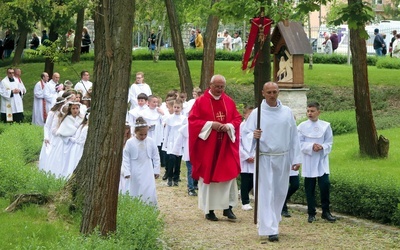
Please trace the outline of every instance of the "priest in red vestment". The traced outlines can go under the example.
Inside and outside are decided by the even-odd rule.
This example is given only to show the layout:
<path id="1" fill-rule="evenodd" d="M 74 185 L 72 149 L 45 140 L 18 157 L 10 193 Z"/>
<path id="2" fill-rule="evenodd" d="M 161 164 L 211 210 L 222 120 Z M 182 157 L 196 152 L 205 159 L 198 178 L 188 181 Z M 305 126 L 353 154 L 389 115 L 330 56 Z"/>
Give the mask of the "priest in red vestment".
<path id="1" fill-rule="evenodd" d="M 241 115 L 237 110 L 234 102 L 229 96 L 224 93 L 226 82 L 225 78 L 221 75 L 216 75 L 211 78 L 210 87 L 202 96 L 197 99 L 192 108 L 189 117 L 189 148 L 190 160 L 192 164 L 192 177 L 199 181 L 199 208 L 204 211 L 208 220 L 217 221 L 218 219 L 214 213 L 214 210 L 223 210 L 223 215 L 231 219 L 237 219 L 232 211 L 232 207 L 236 206 L 238 202 L 238 191 L 236 178 L 240 173 L 239 146 L 239 129 L 241 121 Z"/>

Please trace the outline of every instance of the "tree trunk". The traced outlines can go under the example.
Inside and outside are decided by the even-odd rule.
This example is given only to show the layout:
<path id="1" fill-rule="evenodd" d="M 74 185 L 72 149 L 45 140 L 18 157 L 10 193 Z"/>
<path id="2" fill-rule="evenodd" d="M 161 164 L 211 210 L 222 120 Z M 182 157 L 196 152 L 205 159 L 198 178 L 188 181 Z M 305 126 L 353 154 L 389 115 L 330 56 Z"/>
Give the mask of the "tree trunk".
<path id="1" fill-rule="evenodd" d="M 261 49 L 260 45 L 261 45 L 259 41 L 256 42 L 254 46 L 254 54 L 256 54 L 259 50 L 259 54 L 254 68 L 254 88 L 255 106 L 258 107 L 263 98 L 261 93 L 262 93 L 263 84 L 271 80 L 271 70 L 270 47 L 270 41 L 271 37 L 268 33 Z"/>
<path id="2" fill-rule="evenodd" d="M 12 62 L 12 65 L 16 65 L 20 64 L 23 51 L 24 51 L 26 44 L 27 37 L 28 33 L 28 30 L 23 28 L 21 28 L 19 32 L 19 37 L 17 40 L 17 45 Z"/>
<path id="3" fill-rule="evenodd" d="M 74 49 L 73 54 L 71 60 L 72 63 L 76 63 L 80 61 L 81 48 L 82 38 L 82 34 L 84 22 L 84 19 L 85 9 L 83 8 L 78 11 L 77 16 L 76 26 L 74 42 L 74 46 L 75 50 Z"/>
<path id="4" fill-rule="evenodd" d="M 359 147 L 361 155 L 366 155 L 375 158 L 379 156 L 378 147 L 378 138 L 376 128 L 374 123 L 372 109 L 370 99 L 367 65 L 367 58 L 366 43 L 365 39 L 361 37 L 360 30 L 365 30 L 365 26 L 358 29 L 350 29 L 350 47 L 353 60 L 352 69 L 353 73 L 354 95 L 356 111 L 356 119 L 359 143 Z M 348 0 L 349 5 L 360 0 Z"/>
<path id="5" fill-rule="evenodd" d="M 165 1 L 171 32 L 171 36 L 174 49 L 174 52 L 176 60 L 176 64 L 178 71 L 180 82 L 180 91 L 188 93 L 186 94 L 191 94 L 193 89 L 193 84 L 190 71 L 187 60 L 185 52 L 182 38 L 181 33 L 179 20 L 176 11 L 175 5 L 173 0 L 165 0 Z"/>
<path id="6" fill-rule="evenodd" d="M 128 0 L 103 0 L 96 7 L 94 19 L 96 39 L 94 69 L 94 79 L 90 121 L 87 140 L 82 157 L 72 178 L 67 185 L 73 186 L 78 206 L 82 206 L 82 214 L 81 233 L 86 234 L 91 233 L 97 226 L 103 236 L 116 230 L 116 223 L 118 192 L 122 155 L 128 92 L 129 87 L 132 59 L 131 55 L 133 22 L 134 18 L 134 1 Z"/>
<path id="7" fill-rule="evenodd" d="M 215 60 L 216 48 L 217 34 L 219 23 L 219 16 L 210 15 L 208 18 L 206 30 L 204 34 L 204 47 L 202 64 L 201 73 L 200 85 L 199 87 L 203 90 L 207 89 L 212 76 L 214 75 L 214 69 L 215 65 L 214 60 Z M 211 0 L 211 7 L 217 2 L 220 0 Z"/>
<path id="8" fill-rule="evenodd" d="M 54 71 L 54 62 L 52 62 L 52 60 L 48 58 L 46 58 L 45 61 L 45 65 L 44 72 L 47 72 L 50 77 L 53 75 Z M 49 31 L 49 41 L 54 42 L 58 39 L 58 33 L 55 32 L 56 28 L 56 24 L 52 23 L 50 26 Z"/>

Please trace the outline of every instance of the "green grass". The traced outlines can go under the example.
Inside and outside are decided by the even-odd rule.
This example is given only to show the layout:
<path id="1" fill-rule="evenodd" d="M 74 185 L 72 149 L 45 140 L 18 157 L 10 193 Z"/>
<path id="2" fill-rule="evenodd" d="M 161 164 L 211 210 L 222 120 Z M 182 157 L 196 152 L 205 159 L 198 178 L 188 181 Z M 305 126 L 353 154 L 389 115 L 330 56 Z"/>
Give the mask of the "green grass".
<path id="1" fill-rule="evenodd" d="M 386 184 L 391 183 L 400 188 L 400 169 L 399 165 L 400 161 L 400 128 L 387 129 L 389 130 L 377 131 L 390 140 L 390 146 L 389 157 L 386 159 L 372 159 L 365 157 L 361 157 L 358 152 L 358 137 L 356 133 L 337 136 L 334 137 L 334 140 L 332 152 L 330 156 L 330 164 L 332 177 L 337 173 L 341 173 L 345 176 L 358 176 L 363 179 L 363 178 L 368 179 L 372 183 L 378 181 Z"/>
<path id="2" fill-rule="evenodd" d="M 155 95 L 164 98 L 168 90 L 175 89 L 179 89 L 179 78 L 175 62 L 173 61 L 160 61 L 157 63 L 150 61 L 132 61 L 131 81 L 133 81 L 136 71 L 143 71 L 145 74 L 145 80 L 151 87 Z M 309 87 L 318 87 L 323 86 L 328 88 L 333 87 L 348 87 L 353 88 L 351 67 L 346 65 L 337 65 L 315 64 L 312 70 L 308 70 L 308 64 L 304 65 L 305 79 L 305 84 Z M 253 73 L 243 72 L 240 68 L 242 62 L 236 61 L 215 61 L 215 73 L 224 75 L 227 79 L 229 87 L 235 88 L 233 84 L 245 85 L 251 87 L 253 80 Z M 41 72 L 44 70 L 44 63 L 32 63 L 28 64 L 22 64 L 19 66 L 23 72 L 22 78 L 28 91 L 24 99 L 25 114 L 30 115 L 33 103 L 33 89 L 35 84 L 39 81 Z M 399 86 L 397 70 L 385 69 L 381 69 L 371 66 L 369 69 L 369 74 L 370 88 L 372 89 L 376 86 Z M 59 72 L 61 76 L 60 81 L 70 80 L 75 84 L 80 78 L 78 73 L 82 70 L 89 70 L 92 74 L 93 66 L 93 61 L 84 61 L 75 65 L 55 64 L 55 71 Z M 200 81 L 201 61 L 189 61 L 194 86 L 198 86 Z M 1 67 L 0 72 L 6 73 L 6 67 Z M 247 92 L 251 93 L 251 90 Z"/>
<path id="3" fill-rule="evenodd" d="M 25 246 L 35 246 L 35 250 L 39 246 L 45 246 L 49 247 L 51 242 L 60 241 L 60 237 L 67 232 L 73 235 L 78 235 L 79 229 L 78 231 L 77 225 L 73 225 L 61 220 L 49 220 L 48 211 L 45 207 L 41 207 L 33 205 L 26 207 L 22 210 L 12 213 L 3 212 L 5 207 L 9 206 L 9 200 L 5 199 L 0 199 L 0 207 L 2 211 L 0 214 L 0 219 L 2 226 L 0 226 L 1 243 L 0 249 L 21 249 Z"/>

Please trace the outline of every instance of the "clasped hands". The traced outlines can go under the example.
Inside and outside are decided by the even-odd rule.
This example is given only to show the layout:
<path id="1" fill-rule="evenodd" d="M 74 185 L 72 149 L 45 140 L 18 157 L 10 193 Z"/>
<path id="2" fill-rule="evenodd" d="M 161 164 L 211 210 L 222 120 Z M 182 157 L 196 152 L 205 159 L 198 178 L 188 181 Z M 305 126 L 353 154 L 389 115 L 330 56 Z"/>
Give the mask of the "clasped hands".
<path id="1" fill-rule="evenodd" d="M 214 121 L 212 124 L 212 129 L 216 130 L 218 132 L 226 132 L 230 129 L 228 125 L 226 124 L 224 124 L 217 122 Z"/>
<path id="2" fill-rule="evenodd" d="M 322 145 L 315 143 L 313 145 L 313 151 L 317 152 L 323 149 Z"/>
<path id="3" fill-rule="evenodd" d="M 22 92 L 21 91 L 21 90 L 17 88 L 16 88 L 11 91 L 15 94 Z"/>

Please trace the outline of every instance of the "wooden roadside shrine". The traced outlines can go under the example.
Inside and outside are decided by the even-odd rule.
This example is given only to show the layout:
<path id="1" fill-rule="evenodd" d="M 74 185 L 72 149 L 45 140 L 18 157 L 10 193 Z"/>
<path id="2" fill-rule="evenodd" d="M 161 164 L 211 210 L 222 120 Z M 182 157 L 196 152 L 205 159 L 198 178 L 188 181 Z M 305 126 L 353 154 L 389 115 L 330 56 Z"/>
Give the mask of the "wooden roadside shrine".
<path id="1" fill-rule="evenodd" d="M 275 27 L 271 36 L 271 41 L 273 45 L 271 48 L 271 55 L 273 55 L 273 81 L 278 83 L 279 88 L 285 88 L 289 89 L 296 88 L 304 88 L 304 54 L 313 54 L 312 49 L 303 27 L 300 22 L 290 22 L 286 20 L 278 23 Z"/>

